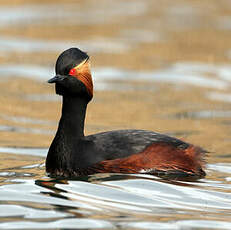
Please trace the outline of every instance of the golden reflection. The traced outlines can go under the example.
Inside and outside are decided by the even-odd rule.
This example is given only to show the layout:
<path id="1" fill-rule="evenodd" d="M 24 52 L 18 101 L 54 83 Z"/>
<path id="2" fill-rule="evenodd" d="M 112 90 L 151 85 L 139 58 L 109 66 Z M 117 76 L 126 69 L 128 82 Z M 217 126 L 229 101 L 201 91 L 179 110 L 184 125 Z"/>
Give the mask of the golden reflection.
<path id="1" fill-rule="evenodd" d="M 207 0 L 203 1 L 182 1 L 173 4 L 171 0 L 158 2 L 158 8 L 155 1 L 145 1 L 144 11 L 132 14 L 122 12 L 119 16 L 113 10 L 113 4 L 124 4 L 123 1 L 110 1 L 107 16 L 109 20 L 105 23 L 93 22 L 86 23 L 87 17 L 83 23 L 63 23 L 62 19 L 53 24 L 54 20 L 49 18 L 36 24 L 22 22 L 0 27 L 0 32 L 8 42 L 13 38 L 22 42 L 24 38 L 27 43 L 20 43 L 16 46 L 9 43 L 9 48 L 0 53 L 0 66 L 22 64 L 44 66 L 53 66 L 60 51 L 57 47 L 50 50 L 44 48 L 46 43 L 55 44 L 59 42 L 73 41 L 77 44 L 82 44 L 91 57 L 92 67 L 96 68 L 113 67 L 138 72 L 164 70 L 173 64 L 180 63 L 210 64 L 214 66 L 221 65 L 230 65 L 231 31 L 224 21 L 231 13 L 228 1 Z M 136 81 L 127 78 L 125 82 L 130 86 L 129 90 L 114 90 L 96 91 L 93 100 L 88 107 L 86 123 L 86 134 L 108 130 L 129 128 L 146 129 L 174 135 L 196 145 L 202 146 L 210 152 L 207 159 L 209 163 L 224 162 L 231 162 L 230 151 L 231 147 L 230 136 L 230 117 L 219 117 L 213 116 L 205 118 L 199 117 L 176 116 L 176 114 L 204 111 L 231 111 L 231 103 L 209 99 L 206 95 L 213 92 L 230 94 L 229 80 L 224 80 L 228 86 L 223 89 L 210 89 L 212 88 L 180 84 L 180 80 L 176 80 L 174 84 L 157 82 L 148 82 L 143 79 Z M 0 83 L 0 146 L 33 147 L 49 147 L 60 115 L 60 99 L 55 100 L 32 100 L 34 95 L 54 95 L 53 88 L 44 81 L 33 80 L 33 72 L 30 79 L 14 76 L 10 78 L 2 77 Z M 69 10 L 75 13 L 80 12 L 94 13 L 94 1 L 58 1 L 50 0 L 43 4 L 54 4 Z M 8 1 L 2 0 L 0 6 L 21 7 L 32 4 L 42 4 L 36 0 L 31 1 L 27 0 Z M 150 31 L 160 35 L 160 40 L 148 40 L 140 36 L 132 36 L 130 32 L 134 30 Z M 18 166 L 26 164 L 26 156 L 23 163 L 18 159 L 12 160 L 10 156 L 1 153 L 1 168 L 11 165 Z M 36 120 L 44 120 L 44 124 L 29 121 L 25 122 L 19 121 L 17 117 L 25 117 Z M 111 47 L 109 41 L 118 45 L 118 52 L 107 52 Z M 205 73 L 204 77 L 211 79 L 220 78 L 214 73 Z M 122 86 L 121 82 L 115 79 L 110 81 Z M 185 12 L 189 12 L 192 17 L 184 16 Z M 16 117 L 10 121 L 6 116 Z M 217 177 L 212 172 L 208 177 Z M 36 50 L 37 44 L 43 48 Z M 93 80 L 97 81 L 96 77 L 93 72 Z M 29 49 L 22 49 L 28 44 Z M 183 78 L 187 79 L 187 72 Z M 39 161 L 44 161 L 41 157 Z"/>

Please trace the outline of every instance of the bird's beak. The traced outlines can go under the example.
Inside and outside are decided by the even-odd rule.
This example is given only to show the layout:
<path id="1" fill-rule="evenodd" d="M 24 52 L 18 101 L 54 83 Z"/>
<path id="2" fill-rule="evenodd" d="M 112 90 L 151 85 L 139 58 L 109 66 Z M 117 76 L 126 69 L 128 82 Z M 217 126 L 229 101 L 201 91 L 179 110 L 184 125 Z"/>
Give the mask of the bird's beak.
<path id="1" fill-rule="evenodd" d="M 49 83 L 54 83 L 62 81 L 67 77 L 60 75 L 56 75 L 56 76 L 52 78 L 47 81 Z"/>

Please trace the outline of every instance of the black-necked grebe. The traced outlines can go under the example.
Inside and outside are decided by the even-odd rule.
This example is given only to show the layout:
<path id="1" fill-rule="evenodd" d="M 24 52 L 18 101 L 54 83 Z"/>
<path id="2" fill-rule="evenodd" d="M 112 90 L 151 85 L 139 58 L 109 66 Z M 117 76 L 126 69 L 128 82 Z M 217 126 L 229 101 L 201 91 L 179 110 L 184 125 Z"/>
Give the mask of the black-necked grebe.
<path id="1" fill-rule="evenodd" d="M 204 163 L 203 158 L 205 151 L 199 147 L 194 146 L 183 141 L 169 136 L 151 131 L 139 130 L 119 130 L 104 132 L 88 136 L 84 136 L 84 123 L 87 105 L 93 96 L 93 85 L 89 63 L 89 56 L 77 48 L 70 48 L 62 53 L 58 58 L 56 64 L 56 76 L 48 81 L 50 83 L 56 83 L 56 93 L 63 97 L 62 115 L 59 124 L 57 132 L 49 150 L 46 161 L 46 170 L 49 175 L 53 177 L 61 177 L 70 178 L 82 175 L 87 175 L 97 173 L 143 173 L 180 179 L 191 178 L 197 179 L 205 177 L 205 173 L 203 169 Z"/>

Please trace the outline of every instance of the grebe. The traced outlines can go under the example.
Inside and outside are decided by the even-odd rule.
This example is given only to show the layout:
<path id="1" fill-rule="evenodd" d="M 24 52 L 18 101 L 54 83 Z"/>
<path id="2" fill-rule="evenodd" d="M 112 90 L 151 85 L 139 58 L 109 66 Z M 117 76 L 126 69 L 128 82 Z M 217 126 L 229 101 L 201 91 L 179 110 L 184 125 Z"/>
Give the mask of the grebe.
<path id="1" fill-rule="evenodd" d="M 93 84 L 90 69 L 89 56 L 84 52 L 76 48 L 71 48 L 61 53 L 58 58 L 55 66 L 56 76 L 50 79 L 47 83 L 55 83 L 56 93 L 63 97 L 62 113 L 56 134 L 49 149 L 46 161 L 46 170 L 49 176 L 56 177 L 72 178 L 83 175 L 87 175 L 97 173 L 143 173 L 176 179 L 197 179 L 202 178 L 206 175 L 203 169 L 204 165 L 203 157 L 206 151 L 201 148 L 169 136 L 151 131 L 141 130 L 119 130 L 104 132 L 87 136 L 84 135 L 84 124 L 87 105 L 93 96 Z"/>

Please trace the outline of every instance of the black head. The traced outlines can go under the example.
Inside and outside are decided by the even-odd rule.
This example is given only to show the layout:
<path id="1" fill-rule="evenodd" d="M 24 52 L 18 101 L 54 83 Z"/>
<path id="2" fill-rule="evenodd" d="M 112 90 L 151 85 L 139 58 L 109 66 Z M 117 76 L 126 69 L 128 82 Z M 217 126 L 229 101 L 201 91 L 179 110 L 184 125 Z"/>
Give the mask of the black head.
<path id="1" fill-rule="evenodd" d="M 71 48 L 61 53 L 56 62 L 56 66 L 55 68 L 56 72 L 56 76 L 48 81 L 48 83 L 56 83 L 56 93 L 60 95 L 68 95 L 75 96 L 86 97 L 90 100 L 93 95 L 93 84 L 90 71 L 89 60 L 89 56 L 84 52 L 77 48 Z"/>
<path id="2" fill-rule="evenodd" d="M 55 70 L 57 75 L 68 75 L 70 70 L 75 67 L 81 63 L 85 60 L 89 59 L 89 56 L 84 52 L 77 48 L 71 48 L 61 53 L 56 62 Z"/>

